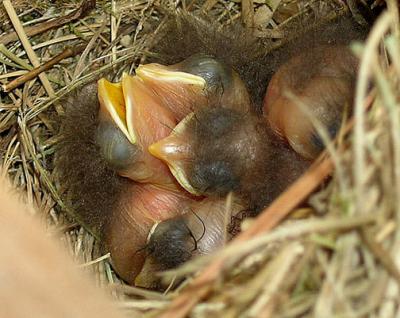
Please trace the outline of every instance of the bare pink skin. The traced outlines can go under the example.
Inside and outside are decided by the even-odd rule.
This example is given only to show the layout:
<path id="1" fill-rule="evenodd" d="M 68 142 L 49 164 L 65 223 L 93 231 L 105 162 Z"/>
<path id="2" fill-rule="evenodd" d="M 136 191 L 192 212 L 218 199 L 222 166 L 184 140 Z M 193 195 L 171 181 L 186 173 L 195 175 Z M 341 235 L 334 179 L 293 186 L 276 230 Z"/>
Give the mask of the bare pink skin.
<path id="1" fill-rule="evenodd" d="M 180 215 L 193 200 L 189 195 L 182 191 L 178 192 L 167 190 L 148 184 L 138 184 L 132 183 L 126 192 L 130 196 L 125 196 L 121 201 L 119 208 L 115 210 L 112 217 L 103 233 L 106 233 L 103 239 L 105 243 L 105 247 L 111 254 L 112 263 L 117 273 L 125 280 L 129 283 L 133 284 L 137 274 L 141 271 L 145 258 L 146 254 L 144 250 L 151 229 L 155 223 Z"/>
<path id="2" fill-rule="evenodd" d="M 199 239 L 197 243 L 197 250 L 195 251 L 195 255 L 205 255 L 213 253 L 223 247 L 232 237 L 227 228 L 231 222 L 233 217 L 238 216 L 236 215 L 245 209 L 239 202 L 233 202 L 230 206 L 225 198 L 207 198 L 199 202 L 193 202 L 191 206 L 191 211 L 185 214 L 185 219 L 188 226 L 191 230 L 195 238 Z"/>
<path id="3" fill-rule="evenodd" d="M 165 247 L 174 250 L 175 243 L 184 247 L 186 257 L 192 258 L 201 255 L 208 255 L 216 252 L 220 249 L 232 238 L 232 234 L 228 231 L 228 226 L 232 224 L 233 218 L 237 216 L 240 212 L 244 211 L 244 207 L 238 202 L 234 200 L 229 204 L 225 198 L 206 198 L 200 201 L 193 201 L 186 206 L 184 215 L 175 217 L 175 222 L 184 222 L 184 229 L 175 227 L 175 223 L 160 223 L 154 230 L 154 237 L 160 238 Z M 135 282 L 137 286 L 145 288 L 152 288 L 163 284 L 156 274 L 170 268 L 165 268 L 165 264 L 161 263 L 156 255 L 150 254 L 146 259 L 142 269 Z M 179 242 L 171 242 L 171 238 L 167 236 L 170 231 L 174 233 L 180 232 L 182 236 Z M 175 260 L 182 262 L 186 259 L 181 259 L 172 251 L 170 258 L 178 257 Z M 159 232 L 157 232 L 161 226 L 166 226 Z M 169 285 L 168 281 L 165 285 Z M 190 231 L 190 236 L 187 231 Z"/>

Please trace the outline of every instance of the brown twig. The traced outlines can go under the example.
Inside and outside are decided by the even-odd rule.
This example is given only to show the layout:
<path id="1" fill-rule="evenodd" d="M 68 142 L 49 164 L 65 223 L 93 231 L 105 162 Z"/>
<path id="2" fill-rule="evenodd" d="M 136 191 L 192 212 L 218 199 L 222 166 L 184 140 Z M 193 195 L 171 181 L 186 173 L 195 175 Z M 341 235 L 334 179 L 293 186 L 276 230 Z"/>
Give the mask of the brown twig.
<path id="1" fill-rule="evenodd" d="M 87 15 L 91 10 L 95 8 L 96 0 L 85 0 L 78 9 L 62 17 L 33 26 L 27 27 L 25 28 L 25 32 L 27 36 L 33 36 L 58 27 L 71 22 L 75 20 L 81 19 Z M 18 41 L 18 34 L 15 32 L 11 32 L 0 37 L 0 43 L 5 45 L 11 42 Z"/>
<path id="2" fill-rule="evenodd" d="M 17 34 L 20 41 L 31 63 L 34 67 L 38 67 L 40 64 L 39 60 L 29 41 L 29 40 L 21 23 L 10 0 L 4 0 L 3 3 L 5 9 Z M 45 73 L 39 74 L 39 78 L 42 83 L 43 87 L 46 91 L 49 97 L 54 97 L 55 95 L 54 91 Z"/>
<path id="3" fill-rule="evenodd" d="M 59 54 L 47 62 L 33 69 L 27 73 L 21 76 L 14 80 L 9 83 L 2 86 L 4 92 L 8 92 L 12 90 L 30 80 L 36 77 L 43 72 L 50 69 L 50 68 L 64 59 L 80 54 L 86 46 L 85 44 L 74 47 L 70 47 L 66 48 L 63 52 Z"/>

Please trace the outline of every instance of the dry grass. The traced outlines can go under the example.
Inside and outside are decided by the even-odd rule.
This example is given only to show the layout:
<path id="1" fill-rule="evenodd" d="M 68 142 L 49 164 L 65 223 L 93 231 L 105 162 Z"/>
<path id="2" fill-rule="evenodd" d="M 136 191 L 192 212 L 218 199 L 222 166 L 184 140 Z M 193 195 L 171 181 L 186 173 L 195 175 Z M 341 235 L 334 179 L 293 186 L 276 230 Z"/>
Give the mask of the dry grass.
<path id="1" fill-rule="evenodd" d="M 399 288 L 400 208 L 400 72 L 399 13 L 394 1 L 387 1 L 389 10 L 378 19 L 366 43 L 353 47 L 361 60 L 356 94 L 354 128 L 347 137 L 349 143 L 341 143 L 331 154 L 335 171 L 329 184 L 309 199 L 315 216 L 289 220 L 272 230 L 261 229 L 257 236 L 227 247 L 220 255 L 199 259 L 168 275 L 195 273 L 207 266 L 206 273 L 214 270 L 218 262 L 218 274 L 191 289 L 190 280 L 177 291 L 165 294 L 139 290 L 121 284 L 102 255 L 93 237 L 67 217 L 54 176 L 52 159 L 58 140 L 55 116 L 63 110 L 57 100 L 75 88 L 117 65 L 122 68 L 117 72 L 128 71 L 151 52 L 152 38 L 148 33 L 150 22 L 163 21 L 159 7 L 203 9 L 224 25 L 241 18 L 248 25 L 257 25 L 260 37 L 279 38 L 289 36 L 291 21 L 313 15 L 326 20 L 348 8 L 343 1 L 250 1 L 213 1 L 164 2 L 143 0 L 139 1 L 98 1 L 95 9 L 82 19 L 73 21 L 29 39 L 27 44 L 33 48 L 32 54 L 19 40 L 0 47 L 0 83 L 4 85 L 35 66 L 35 58 L 41 65 L 66 49 L 83 42 L 90 42 L 82 54 L 64 60 L 35 79 L 7 93 L 1 92 L 0 109 L 0 159 L 15 185 L 25 190 L 29 202 L 39 206 L 50 231 L 62 231 L 64 242 L 73 256 L 88 264 L 84 268 L 95 273 L 99 285 L 114 292 L 127 313 L 139 313 L 151 317 L 178 317 L 183 309 L 191 310 L 191 317 L 394 317 L 400 315 Z M 49 19 L 59 17 L 79 8 L 80 3 L 73 1 L 45 2 L 12 1 L 12 6 L 17 12 L 19 21 L 36 26 Z M 11 31 L 10 12 L 0 10 L 0 23 L 3 31 Z M 192 299 L 192 306 L 181 306 L 179 300 Z"/>

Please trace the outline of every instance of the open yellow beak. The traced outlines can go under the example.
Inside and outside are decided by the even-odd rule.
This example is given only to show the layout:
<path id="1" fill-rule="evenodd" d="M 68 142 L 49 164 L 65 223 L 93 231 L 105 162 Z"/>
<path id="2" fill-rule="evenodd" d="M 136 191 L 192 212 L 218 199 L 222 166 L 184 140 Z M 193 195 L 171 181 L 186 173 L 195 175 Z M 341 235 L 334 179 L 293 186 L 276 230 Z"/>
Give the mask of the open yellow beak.
<path id="1" fill-rule="evenodd" d="M 171 112 L 164 108 L 159 99 L 152 90 L 148 88 L 138 76 L 132 76 L 124 74 L 120 83 L 112 83 L 104 79 L 99 80 L 98 85 L 98 95 L 100 103 L 100 115 L 102 118 L 116 126 L 115 129 L 120 130 L 129 142 L 125 144 L 120 139 L 110 140 L 109 135 L 98 142 L 105 149 L 111 149 L 106 153 L 105 157 L 108 162 L 118 163 L 118 156 L 121 152 L 128 155 L 125 166 L 120 164 L 119 174 L 138 182 L 149 182 L 162 185 L 167 185 L 174 184 L 173 177 L 164 163 L 150 154 L 147 149 L 149 145 L 169 135 L 176 122 Z M 129 143 L 135 146 L 132 150 Z"/>
<path id="2" fill-rule="evenodd" d="M 100 103 L 101 111 L 108 114 L 112 120 L 132 144 L 135 144 L 137 140 L 132 125 L 127 122 L 127 117 L 129 118 L 133 107 L 132 103 L 126 103 L 126 99 L 129 94 L 129 89 L 127 84 L 130 80 L 130 76 L 124 74 L 122 81 L 119 83 L 112 83 L 103 78 L 98 81 L 98 96 Z"/>
<path id="3" fill-rule="evenodd" d="M 165 66 L 160 64 L 154 63 L 149 64 L 141 65 L 136 69 L 136 73 L 139 77 L 145 81 L 148 80 L 152 80 L 158 82 L 175 82 L 182 85 L 183 84 L 196 86 L 202 89 L 206 86 L 206 81 L 202 77 L 188 73 L 174 70 L 172 66 Z"/>
<path id="4" fill-rule="evenodd" d="M 196 109 L 205 105 L 207 101 L 205 92 L 206 86 L 206 81 L 202 77 L 184 72 L 178 71 L 172 66 L 165 66 L 154 63 L 141 65 L 136 69 L 137 76 L 142 79 L 146 86 L 153 90 L 159 97 L 163 105 L 173 113 L 178 122 Z"/>

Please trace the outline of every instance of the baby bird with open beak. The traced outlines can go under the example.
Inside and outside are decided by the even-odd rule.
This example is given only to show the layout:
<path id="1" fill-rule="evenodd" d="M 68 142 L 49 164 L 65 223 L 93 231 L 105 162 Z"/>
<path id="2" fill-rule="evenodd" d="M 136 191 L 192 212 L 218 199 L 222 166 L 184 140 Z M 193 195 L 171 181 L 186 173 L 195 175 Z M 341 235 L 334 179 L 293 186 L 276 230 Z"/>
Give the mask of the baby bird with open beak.
<path id="1" fill-rule="evenodd" d="M 232 191 L 247 202 L 249 208 L 259 210 L 269 203 L 302 173 L 310 163 L 324 148 L 324 144 L 312 121 L 319 122 L 328 133 L 330 138 L 334 138 L 343 121 L 346 111 L 351 113 L 357 64 L 357 60 L 345 46 L 319 46 L 290 59 L 279 68 L 270 81 L 264 101 L 263 111 L 270 127 L 268 127 L 262 117 L 252 113 L 247 113 L 228 103 L 219 108 L 211 108 L 196 110 L 181 121 L 169 136 L 151 145 L 148 150 L 154 155 L 167 163 L 175 177 L 184 188 L 194 195 L 222 196 Z M 292 149 L 288 149 L 280 139 L 286 139 Z"/>
<path id="2" fill-rule="evenodd" d="M 159 178 L 156 183 L 140 183 L 120 175 L 122 163 L 115 165 L 110 165 L 110 158 L 117 161 L 112 155 L 108 157 L 104 155 L 103 149 L 99 142 L 101 107 L 99 102 L 97 84 L 92 84 L 85 87 L 69 100 L 61 129 L 63 138 L 58 150 L 56 160 L 56 167 L 59 172 L 59 179 L 66 192 L 64 196 L 68 205 L 75 214 L 77 220 L 92 232 L 102 243 L 105 252 L 110 252 L 112 265 L 118 274 L 126 281 L 133 284 L 144 263 L 146 256 L 145 248 L 150 230 L 154 224 L 179 215 L 193 199 L 176 184 L 162 183 L 163 179 Z M 116 139 L 116 147 L 122 148 L 136 146 L 126 141 L 127 137 L 109 121 L 111 137 L 104 139 L 105 143 L 114 138 L 123 138 L 124 144 Z M 170 180 L 174 180 L 166 168 L 164 178 L 169 176 Z M 155 167 L 148 164 L 149 172 Z M 149 163 L 145 161 L 143 165 Z"/>
<path id="3" fill-rule="evenodd" d="M 150 155 L 147 149 L 153 143 L 167 136 L 182 119 L 195 110 L 226 106 L 246 112 L 250 111 L 250 99 L 246 88 L 236 72 L 214 58 L 201 54 L 197 54 L 175 65 L 169 66 L 163 66 L 159 64 L 148 64 L 139 66 L 136 71 L 137 76 L 124 75 L 120 83 L 111 83 L 104 79 L 99 80 L 98 87 L 98 94 L 100 102 L 99 125 L 96 135 L 96 140 L 104 157 L 119 174 L 138 182 L 156 184 L 173 187 L 174 182 L 168 172 L 166 167 L 161 161 Z"/>
<path id="4" fill-rule="evenodd" d="M 177 123 L 172 114 L 164 108 L 161 102 L 139 77 L 124 74 L 120 83 L 111 83 L 103 78 L 98 81 L 98 96 L 100 104 L 99 117 L 99 123 L 96 133 L 96 141 L 100 148 L 102 155 L 109 164 L 122 176 L 141 183 L 150 183 L 169 188 L 176 189 L 174 179 L 161 161 L 151 156 L 147 150 L 148 146 L 161 138 L 166 137 Z"/>
<path id="5" fill-rule="evenodd" d="M 222 245 L 225 241 L 215 233 L 224 233 L 227 225 L 222 217 L 225 199 L 212 200 L 207 204 L 194 197 L 180 186 L 163 162 L 149 153 L 148 146 L 169 135 L 179 120 L 179 116 L 185 116 L 198 105 L 200 109 L 208 107 L 208 101 L 225 98 L 231 94 L 230 90 L 241 91 L 244 86 L 235 73 L 217 61 L 208 56 L 199 55 L 192 58 L 188 71 L 208 75 L 206 79 L 198 75 L 176 76 L 175 71 L 162 77 L 171 86 L 171 90 L 155 91 L 138 75 L 134 76 L 124 75 L 120 83 L 111 83 L 104 79 L 99 80 L 97 86 L 93 85 L 86 87 L 78 96 L 74 98 L 67 109 L 62 129 L 64 139 L 57 157 L 57 165 L 61 171 L 61 178 L 68 189 L 69 195 L 79 219 L 100 238 L 106 252 L 111 252 L 111 261 L 116 272 L 126 281 L 133 284 L 145 263 L 148 255 L 152 255 L 151 270 L 165 270 L 187 260 L 187 255 L 194 255 L 202 252 L 191 247 L 186 253 L 172 253 L 177 245 L 191 246 L 189 240 L 196 236 L 196 247 L 208 246 L 199 250 L 210 251 Z M 181 242 L 174 242 L 162 239 L 158 233 L 162 230 L 169 234 L 168 228 L 176 232 L 176 222 L 162 223 L 171 218 L 180 219 Z M 167 94 L 174 94 L 174 86 L 181 90 L 181 95 L 174 97 L 176 101 L 188 108 L 174 112 L 162 102 L 173 99 Z M 141 274 L 142 284 L 155 274 L 146 267 L 145 274 Z M 153 250 L 152 246 L 161 246 L 163 251 L 171 251 L 169 259 L 159 254 L 160 248 Z M 190 94 L 196 83 L 203 83 L 197 89 L 198 100 L 192 98 Z M 232 216 L 244 209 L 238 202 L 230 212 Z M 221 83 L 222 79 L 235 84 L 228 89 Z M 249 98 L 245 89 L 240 96 L 249 104 Z M 99 189 L 98 179 L 106 180 L 103 189 Z M 201 222 L 193 223 L 194 214 L 200 220 L 205 219 L 203 226 Z M 208 83 L 222 87 L 222 91 L 212 89 Z M 205 235 L 199 235 L 200 227 Z M 93 187 L 96 193 L 90 192 Z M 188 85 L 188 77 L 192 83 Z M 103 202 L 104 206 L 97 207 Z"/>

